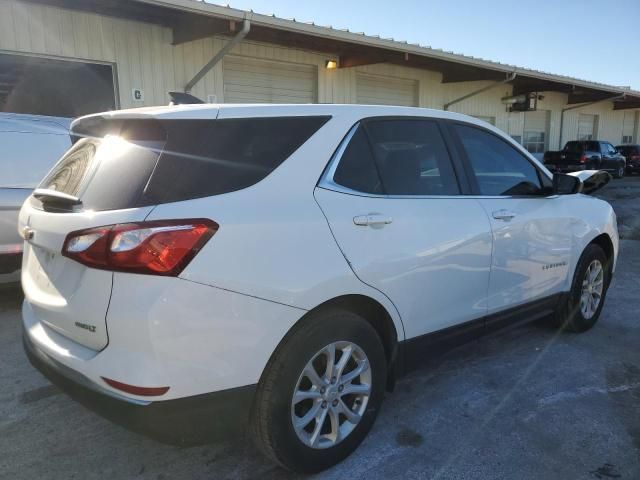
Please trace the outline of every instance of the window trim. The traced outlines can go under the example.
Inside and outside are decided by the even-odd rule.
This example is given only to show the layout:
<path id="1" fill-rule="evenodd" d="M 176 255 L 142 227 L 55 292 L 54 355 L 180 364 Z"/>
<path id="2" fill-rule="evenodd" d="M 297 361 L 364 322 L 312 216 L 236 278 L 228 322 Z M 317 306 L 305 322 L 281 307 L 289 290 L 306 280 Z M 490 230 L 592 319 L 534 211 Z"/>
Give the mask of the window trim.
<path id="1" fill-rule="evenodd" d="M 447 129 L 442 126 L 443 119 L 434 117 L 422 116 L 377 116 L 361 118 L 352 125 L 332 155 L 318 182 L 317 187 L 346 194 L 365 197 L 396 199 L 428 199 L 433 198 L 438 199 L 457 198 L 464 197 L 468 191 L 468 182 L 462 165 L 459 161 L 457 152 Z M 436 124 L 448 154 L 454 177 L 460 193 L 444 195 L 410 195 L 384 194 L 376 194 L 358 191 L 341 185 L 334 181 L 334 175 L 348 145 L 359 127 L 363 126 L 369 142 L 369 136 L 365 124 L 378 121 L 430 121 Z M 373 159 L 377 169 L 377 159 Z"/>
<path id="2" fill-rule="evenodd" d="M 442 123 L 445 124 L 452 140 L 456 147 L 470 185 L 469 193 L 469 197 L 481 199 L 528 198 L 554 198 L 558 195 L 549 192 L 545 192 L 545 182 L 542 177 L 547 179 L 548 183 L 554 181 L 539 165 L 529 157 L 530 153 L 525 154 L 522 150 L 524 148 L 518 144 L 514 145 L 505 138 L 498 134 L 480 125 L 458 120 L 443 120 Z M 455 129 L 455 125 L 460 125 L 477 129 L 493 136 L 506 144 L 522 156 L 527 161 L 531 164 L 537 173 L 540 182 L 543 187 L 542 193 L 535 195 L 482 195 L 476 176 L 461 139 Z"/>

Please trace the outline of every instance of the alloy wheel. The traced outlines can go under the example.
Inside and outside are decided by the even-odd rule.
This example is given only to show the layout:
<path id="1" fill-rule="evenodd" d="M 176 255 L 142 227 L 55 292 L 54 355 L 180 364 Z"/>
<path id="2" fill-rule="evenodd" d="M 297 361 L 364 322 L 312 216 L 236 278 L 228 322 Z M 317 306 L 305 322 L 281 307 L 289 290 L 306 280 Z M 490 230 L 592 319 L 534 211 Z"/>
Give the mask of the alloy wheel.
<path id="1" fill-rule="evenodd" d="M 335 446 L 353 432 L 365 413 L 372 389 L 372 374 L 368 358 L 362 349 L 353 342 L 339 341 L 328 345 L 314 355 L 304 368 L 296 384 L 291 403 L 291 419 L 298 438 L 306 445 L 315 449 L 325 449 Z"/>
<path id="2" fill-rule="evenodd" d="M 588 267 L 583 278 L 580 302 L 580 307 L 582 315 L 587 320 L 592 318 L 597 311 L 601 301 L 604 287 L 604 269 L 602 263 L 596 259 L 591 262 Z"/>

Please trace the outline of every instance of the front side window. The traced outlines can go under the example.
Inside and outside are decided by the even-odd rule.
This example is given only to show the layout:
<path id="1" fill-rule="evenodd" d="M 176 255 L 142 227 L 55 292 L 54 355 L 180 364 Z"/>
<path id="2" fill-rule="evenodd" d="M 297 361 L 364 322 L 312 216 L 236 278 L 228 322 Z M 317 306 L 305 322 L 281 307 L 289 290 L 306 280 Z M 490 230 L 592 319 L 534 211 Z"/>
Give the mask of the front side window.
<path id="1" fill-rule="evenodd" d="M 463 146 L 476 179 L 481 194 L 491 196 L 538 195 L 543 191 L 541 182 L 536 169 L 530 161 L 513 147 L 503 140 L 494 135 L 477 128 L 460 124 L 455 124 L 454 128 Z"/>

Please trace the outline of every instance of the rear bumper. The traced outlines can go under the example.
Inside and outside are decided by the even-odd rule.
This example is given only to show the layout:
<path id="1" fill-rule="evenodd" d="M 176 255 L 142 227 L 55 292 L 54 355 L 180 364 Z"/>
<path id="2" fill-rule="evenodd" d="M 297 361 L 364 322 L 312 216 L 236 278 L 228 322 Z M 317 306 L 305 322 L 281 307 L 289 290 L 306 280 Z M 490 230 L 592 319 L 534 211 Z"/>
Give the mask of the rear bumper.
<path id="1" fill-rule="evenodd" d="M 148 436 L 162 442 L 181 445 L 191 445 L 223 439 L 241 432 L 247 424 L 256 386 L 250 385 L 217 392 L 172 400 L 148 402 L 122 397 L 102 387 L 80 373 L 64 365 L 37 346 L 29 337 L 26 331 L 23 331 L 23 346 L 30 363 L 52 382 L 84 406 L 128 429 Z"/>

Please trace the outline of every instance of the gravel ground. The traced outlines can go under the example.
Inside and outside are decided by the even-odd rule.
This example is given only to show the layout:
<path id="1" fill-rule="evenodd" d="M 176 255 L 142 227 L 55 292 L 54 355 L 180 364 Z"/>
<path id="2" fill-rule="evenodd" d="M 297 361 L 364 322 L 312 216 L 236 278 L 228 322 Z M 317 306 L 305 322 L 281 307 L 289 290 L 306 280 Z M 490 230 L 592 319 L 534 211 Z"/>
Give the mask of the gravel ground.
<path id="1" fill-rule="evenodd" d="M 459 348 L 399 382 L 395 393 L 388 394 L 376 426 L 357 452 L 338 466 L 316 477 L 327 479 L 359 478 L 522 479 L 640 478 L 640 329 L 637 303 L 640 279 L 640 176 L 612 182 L 600 195 L 614 204 L 621 224 L 622 242 L 619 266 L 598 326 L 583 335 L 558 334 L 544 325 L 535 324 L 494 335 Z M 62 394 L 28 364 L 20 343 L 18 291 L 0 291 L 0 479 L 54 478 L 227 479 L 259 478 L 264 479 L 297 478 L 265 461 L 246 438 L 199 447 L 180 448 L 163 445 L 120 428 L 90 412 Z"/>

